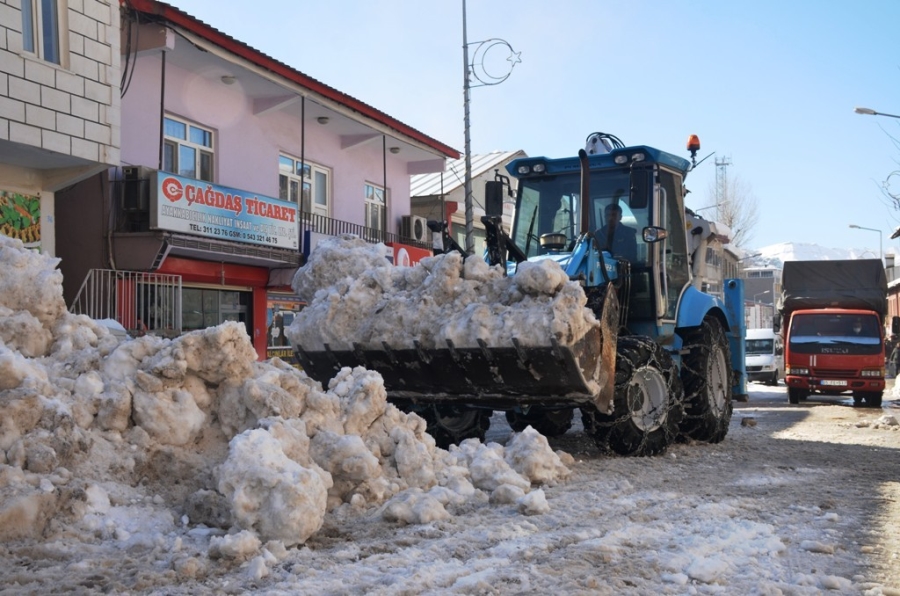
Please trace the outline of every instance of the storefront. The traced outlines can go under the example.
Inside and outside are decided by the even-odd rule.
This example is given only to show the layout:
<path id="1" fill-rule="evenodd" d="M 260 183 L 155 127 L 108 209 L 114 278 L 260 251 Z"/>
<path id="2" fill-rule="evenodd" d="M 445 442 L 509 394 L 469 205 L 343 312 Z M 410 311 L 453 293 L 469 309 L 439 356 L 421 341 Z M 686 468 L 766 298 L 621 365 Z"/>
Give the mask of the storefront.
<path id="1" fill-rule="evenodd" d="M 146 232 L 118 234 L 114 237 L 115 259 L 120 268 L 148 271 L 160 275 L 177 276 L 181 283 L 178 319 L 182 332 L 210 327 L 228 321 L 236 321 L 244 324 L 260 359 L 269 358 L 271 311 L 269 292 L 291 295 L 290 278 L 300 263 L 297 207 L 294 203 L 162 172 L 147 173 L 148 185 Z M 159 332 L 160 319 L 152 309 L 137 314 L 154 331 Z"/>

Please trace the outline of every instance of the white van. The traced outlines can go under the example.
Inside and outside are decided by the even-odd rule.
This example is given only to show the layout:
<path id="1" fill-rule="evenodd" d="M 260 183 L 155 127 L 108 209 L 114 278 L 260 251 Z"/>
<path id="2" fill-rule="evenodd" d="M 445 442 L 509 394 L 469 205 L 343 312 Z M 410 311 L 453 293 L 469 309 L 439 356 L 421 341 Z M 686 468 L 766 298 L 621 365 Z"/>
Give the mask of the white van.
<path id="1" fill-rule="evenodd" d="M 748 380 L 753 381 L 762 381 L 769 385 L 776 385 L 779 378 L 783 378 L 784 372 L 783 346 L 781 337 L 771 329 L 747 329 L 745 343 L 745 363 Z"/>

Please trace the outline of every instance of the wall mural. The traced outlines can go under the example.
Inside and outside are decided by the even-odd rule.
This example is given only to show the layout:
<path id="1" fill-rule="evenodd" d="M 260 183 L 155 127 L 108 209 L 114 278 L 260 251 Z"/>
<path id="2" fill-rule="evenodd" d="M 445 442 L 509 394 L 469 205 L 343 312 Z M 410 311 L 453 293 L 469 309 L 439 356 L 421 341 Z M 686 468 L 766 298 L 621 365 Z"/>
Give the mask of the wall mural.
<path id="1" fill-rule="evenodd" d="M 0 191 L 0 234 L 20 240 L 29 248 L 39 249 L 41 244 L 40 217 L 40 197 L 7 191 Z"/>

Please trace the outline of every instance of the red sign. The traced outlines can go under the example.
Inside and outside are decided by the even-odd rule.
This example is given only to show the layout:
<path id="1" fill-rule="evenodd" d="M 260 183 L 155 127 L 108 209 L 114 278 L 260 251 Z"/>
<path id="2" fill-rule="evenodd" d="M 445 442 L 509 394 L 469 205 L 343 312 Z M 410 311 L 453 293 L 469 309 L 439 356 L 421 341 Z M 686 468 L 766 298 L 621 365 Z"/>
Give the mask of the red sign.
<path id="1" fill-rule="evenodd" d="M 393 254 L 393 263 L 397 266 L 411 266 L 417 263 L 423 258 L 434 256 L 431 250 L 419 248 L 409 245 L 397 243 L 387 243 L 387 246 L 391 247 Z"/>

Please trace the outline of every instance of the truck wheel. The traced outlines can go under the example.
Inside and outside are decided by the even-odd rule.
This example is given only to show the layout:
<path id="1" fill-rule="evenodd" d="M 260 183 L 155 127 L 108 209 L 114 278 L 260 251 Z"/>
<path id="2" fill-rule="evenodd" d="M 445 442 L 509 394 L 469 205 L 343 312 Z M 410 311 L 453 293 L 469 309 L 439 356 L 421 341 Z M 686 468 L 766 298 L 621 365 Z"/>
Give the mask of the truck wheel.
<path id="1" fill-rule="evenodd" d="M 882 404 L 882 400 L 883 392 L 869 392 L 864 394 L 863 394 L 865 402 L 867 407 L 876 408 L 881 408 Z"/>
<path id="2" fill-rule="evenodd" d="M 476 438 L 483 441 L 490 422 L 491 411 L 483 409 L 452 405 L 433 405 L 415 411 L 427 421 L 427 432 L 433 436 L 438 447 L 446 449 L 452 444 L 458 444 L 467 438 Z"/>
<path id="3" fill-rule="evenodd" d="M 505 412 L 506 419 L 513 431 L 522 433 L 529 425 L 545 437 L 555 437 L 563 435 L 571 428 L 574 414 L 574 410 L 570 408 L 558 409 L 548 409 L 540 407 L 531 407 L 526 412 L 515 410 Z"/>
<path id="4" fill-rule="evenodd" d="M 733 410 L 732 396 L 733 386 L 733 374 L 729 344 L 722 325 L 716 318 L 706 318 L 700 327 L 684 335 L 684 347 L 689 351 L 683 358 L 681 377 L 685 392 L 685 416 L 681 426 L 681 433 L 694 440 L 715 443 L 720 442 L 727 434 Z"/>
<path id="5" fill-rule="evenodd" d="M 800 389 L 790 388 L 789 387 L 788 392 L 789 404 L 799 404 L 800 401 L 806 398 L 806 392 Z"/>
<path id="6" fill-rule="evenodd" d="M 614 411 L 612 415 L 601 414 L 593 405 L 582 409 L 586 432 L 590 434 L 601 450 L 611 450 L 620 455 L 647 456 L 662 453 L 677 438 L 679 425 L 683 414 L 683 389 L 676 366 L 667 352 L 650 338 L 634 336 L 619 336 L 617 344 L 617 356 L 615 380 Z"/>

